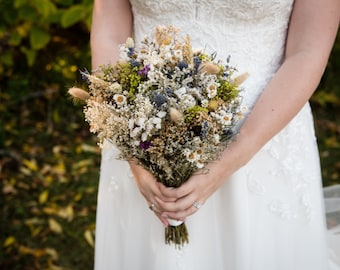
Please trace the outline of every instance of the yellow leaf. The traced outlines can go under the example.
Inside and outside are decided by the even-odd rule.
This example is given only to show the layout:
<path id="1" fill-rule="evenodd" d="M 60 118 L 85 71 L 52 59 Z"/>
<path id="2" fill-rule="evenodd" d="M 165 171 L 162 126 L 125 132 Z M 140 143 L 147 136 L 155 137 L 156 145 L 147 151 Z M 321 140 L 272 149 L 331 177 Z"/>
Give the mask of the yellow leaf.
<path id="1" fill-rule="evenodd" d="M 42 209 L 45 214 L 50 215 L 56 215 L 58 213 L 58 209 L 55 207 L 45 207 Z"/>
<path id="2" fill-rule="evenodd" d="M 86 152 L 95 153 L 97 154 L 100 153 L 100 150 L 98 146 L 94 146 L 86 144 L 82 144 L 81 147 L 82 151 Z"/>
<path id="3" fill-rule="evenodd" d="M 29 175 L 27 176 L 31 175 L 31 170 L 27 169 L 29 168 L 24 167 L 20 167 L 20 172 L 25 175 Z"/>
<path id="4" fill-rule="evenodd" d="M 67 270 L 67 268 L 62 267 L 55 265 L 51 262 L 50 261 L 47 269 L 48 270 Z"/>
<path id="5" fill-rule="evenodd" d="M 56 167 L 55 165 L 55 171 L 59 174 L 64 174 L 65 172 L 66 171 L 64 162 L 60 161 Z"/>
<path id="6" fill-rule="evenodd" d="M 49 220 L 49 226 L 52 232 L 53 231 L 55 233 L 60 234 L 58 233 L 62 233 L 62 228 L 61 226 L 55 219 L 51 218 Z"/>
<path id="7" fill-rule="evenodd" d="M 45 249 L 47 254 L 50 255 L 53 260 L 58 260 L 59 256 L 57 251 L 55 249 L 51 248 L 47 248 Z"/>
<path id="8" fill-rule="evenodd" d="M 54 179 L 51 175 L 47 175 L 45 178 L 45 181 L 50 184 L 51 183 L 52 183 Z"/>
<path id="9" fill-rule="evenodd" d="M 35 227 L 31 229 L 31 236 L 34 237 L 40 234 L 42 230 L 42 228 L 40 225 L 39 227 Z"/>
<path id="10" fill-rule="evenodd" d="M 14 187 L 15 186 L 8 183 L 4 183 L 3 188 L 2 190 L 3 194 L 16 194 L 18 193 L 16 188 Z"/>
<path id="11" fill-rule="evenodd" d="M 92 165 L 93 164 L 93 160 L 91 159 L 85 159 L 83 160 L 82 160 L 72 165 L 74 166 L 71 166 L 75 169 L 79 169 L 84 167 L 88 167 Z"/>
<path id="12" fill-rule="evenodd" d="M 28 226 L 30 226 L 42 224 L 42 219 L 41 219 L 35 217 L 28 219 L 27 219 L 23 222 Z"/>
<path id="13" fill-rule="evenodd" d="M 46 190 L 42 192 L 39 196 L 39 203 L 42 204 L 46 203 L 46 202 L 48 199 L 49 192 Z"/>
<path id="14" fill-rule="evenodd" d="M 90 230 L 86 230 L 84 233 L 84 236 L 88 244 L 92 247 L 94 247 L 94 241 L 92 233 Z"/>
<path id="15" fill-rule="evenodd" d="M 30 171 L 38 171 L 38 167 L 36 161 L 34 160 L 29 160 L 25 159 L 24 158 L 23 163 Z"/>
<path id="16" fill-rule="evenodd" d="M 16 241 L 15 237 L 11 236 L 9 236 L 9 238 L 8 236 L 4 242 L 3 247 L 7 247 L 14 244 Z"/>
<path id="17" fill-rule="evenodd" d="M 74 201 L 76 201 L 76 202 L 81 200 L 83 196 L 83 194 L 81 193 L 77 193 L 74 197 Z"/>
<path id="18" fill-rule="evenodd" d="M 72 205 L 68 205 L 67 207 L 63 208 L 58 211 L 58 216 L 62 218 L 69 220 L 67 221 L 72 221 L 74 217 L 74 211 Z"/>
<path id="19" fill-rule="evenodd" d="M 24 246 L 20 246 L 19 249 L 19 253 L 22 254 L 29 254 L 35 257 L 40 257 L 45 255 L 46 253 L 47 252 L 43 249 L 33 249 L 29 247 Z"/>

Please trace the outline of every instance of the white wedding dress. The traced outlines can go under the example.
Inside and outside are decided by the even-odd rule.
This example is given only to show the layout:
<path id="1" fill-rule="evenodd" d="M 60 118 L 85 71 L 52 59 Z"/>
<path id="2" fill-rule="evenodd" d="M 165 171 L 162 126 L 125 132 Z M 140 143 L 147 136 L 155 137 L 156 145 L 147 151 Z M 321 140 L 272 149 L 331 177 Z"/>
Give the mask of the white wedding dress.
<path id="1" fill-rule="evenodd" d="M 318 152 L 310 107 L 307 103 L 300 112 L 284 129 L 262 148 L 250 162 L 234 174 L 218 191 L 214 193 L 197 213 L 187 218 L 186 224 L 189 232 L 189 244 L 180 249 L 164 244 L 164 227 L 149 208 L 136 186 L 127 162 L 116 160 L 117 151 L 111 144 L 105 143 L 103 148 L 97 214 L 95 257 L 95 270 L 102 270 L 248 270 L 317 270 L 338 269 L 339 262 L 336 253 L 340 251 L 340 243 L 335 228 L 331 240 L 333 251 L 328 247 Z M 173 25 L 180 28 L 182 34 L 188 33 L 195 48 L 205 48 L 207 52 L 217 52 L 217 58 L 226 59 L 230 55 L 231 64 L 237 67 L 240 73 L 247 72 L 251 75 L 243 85 L 244 104 L 251 109 L 256 99 L 281 63 L 293 0 L 131 0 L 134 17 L 134 36 L 137 44 L 158 25 Z"/>

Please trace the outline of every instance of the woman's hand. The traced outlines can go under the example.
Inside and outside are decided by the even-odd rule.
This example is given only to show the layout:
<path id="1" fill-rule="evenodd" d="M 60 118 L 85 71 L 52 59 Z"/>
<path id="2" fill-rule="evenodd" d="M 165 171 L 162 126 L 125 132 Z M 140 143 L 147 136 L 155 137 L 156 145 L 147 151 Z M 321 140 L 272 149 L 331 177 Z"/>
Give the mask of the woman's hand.
<path id="1" fill-rule="evenodd" d="M 258 146 L 256 146 L 247 134 L 248 133 L 241 130 L 234 140 L 222 153 L 220 158 L 206 165 L 204 169 L 194 174 L 184 183 L 178 188 L 172 188 L 166 187 L 160 183 L 157 183 L 161 196 L 161 197 L 156 196 L 155 199 L 160 210 L 163 210 L 161 216 L 179 220 L 185 220 L 186 217 L 195 213 L 208 199 L 214 192 L 220 188 L 225 181 L 228 181 L 228 178 L 240 168 L 245 165 L 258 150 Z"/>
<path id="2" fill-rule="evenodd" d="M 203 171 L 200 171 L 191 176 L 184 184 L 177 188 L 173 188 L 167 187 L 158 182 L 157 185 L 162 197 L 155 196 L 157 197 L 155 199 L 160 210 L 161 209 L 165 211 L 160 214 L 163 217 L 179 220 L 185 220 L 185 218 L 197 212 L 200 207 L 203 206 L 206 201 L 224 182 L 233 172 L 233 170 L 228 168 L 223 164 L 227 164 L 225 157 L 207 165 Z"/>
<path id="3" fill-rule="evenodd" d="M 168 225 L 168 221 L 166 217 L 161 215 L 164 210 L 159 203 L 160 201 L 163 205 L 167 199 L 169 203 L 171 199 L 164 197 L 160 190 L 160 186 L 155 177 L 148 171 L 142 167 L 143 166 L 138 165 L 136 161 L 130 161 L 129 163 L 136 183 L 139 190 L 144 197 L 148 204 L 150 208 L 160 220 L 166 228 Z M 158 198 L 158 201 L 155 199 Z"/>

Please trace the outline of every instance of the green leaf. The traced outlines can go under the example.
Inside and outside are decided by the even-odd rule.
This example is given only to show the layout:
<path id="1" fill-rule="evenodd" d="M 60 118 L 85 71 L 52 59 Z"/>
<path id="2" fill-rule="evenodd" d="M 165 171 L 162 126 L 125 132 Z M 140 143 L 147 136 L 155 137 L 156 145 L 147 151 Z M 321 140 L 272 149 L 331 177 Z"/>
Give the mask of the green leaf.
<path id="1" fill-rule="evenodd" d="M 36 57 L 36 55 L 37 51 L 35 50 L 25 48 L 27 47 L 23 47 L 21 48 L 21 52 L 23 52 L 26 57 L 27 62 L 29 66 L 32 66 L 34 64 Z"/>
<path id="2" fill-rule="evenodd" d="M 14 3 L 14 7 L 17 9 L 23 7 L 27 2 L 27 0 L 15 0 Z"/>
<path id="3" fill-rule="evenodd" d="M 92 13 L 90 13 L 85 20 L 85 24 L 86 24 L 88 30 L 90 31 L 92 22 Z"/>
<path id="4" fill-rule="evenodd" d="M 47 17 L 54 13 L 57 9 L 53 2 L 50 0 L 34 0 L 31 2 L 34 7 L 35 7 L 39 14 L 46 18 Z"/>
<path id="5" fill-rule="evenodd" d="M 24 8 L 20 8 L 18 11 L 18 16 L 21 20 L 32 21 L 37 21 L 38 16 L 37 12 L 33 7 L 29 6 L 25 6 Z"/>
<path id="6" fill-rule="evenodd" d="M 32 49 L 38 50 L 44 48 L 49 42 L 51 38 L 50 34 L 47 32 L 37 27 L 33 27 L 30 33 L 30 44 Z"/>
<path id="7" fill-rule="evenodd" d="M 82 5 L 76 5 L 70 8 L 71 9 L 66 10 L 61 19 L 61 23 L 62 27 L 66 28 L 71 26 L 79 22 L 86 16 L 87 16 L 87 8 Z"/>
<path id="8" fill-rule="evenodd" d="M 45 19 L 44 21 L 49 24 L 54 23 L 52 24 L 57 24 L 59 27 L 61 19 L 61 18 L 64 13 L 64 11 L 62 10 L 57 10 L 51 14 L 46 18 Z"/>
<path id="9" fill-rule="evenodd" d="M 19 45 L 21 41 L 21 37 L 18 32 L 16 32 L 12 31 L 9 41 L 9 44 L 13 46 L 17 46 Z"/>
<path id="10" fill-rule="evenodd" d="M 56 1 L 59 5 L 66 6 L 71 6 L 73 4 L 73 0 L 56 0 Z"/>
<path id="11" fill-rule="evenodd" d="M 2 53 L 0 56 L 0 62 L 6 65 L 7 66 L 12 66 L 13 64 L 13 55 L 11 51 L 8 50 L 3 52 Z"/>

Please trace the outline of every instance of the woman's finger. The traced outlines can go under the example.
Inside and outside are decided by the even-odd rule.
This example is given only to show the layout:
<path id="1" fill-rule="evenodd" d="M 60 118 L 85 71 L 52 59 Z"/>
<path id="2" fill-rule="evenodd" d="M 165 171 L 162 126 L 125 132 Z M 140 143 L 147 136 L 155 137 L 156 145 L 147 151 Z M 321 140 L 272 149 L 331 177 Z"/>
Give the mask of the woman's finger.
<path id="1" fill-rule="evenodd" d="M 198 210 L 198 208 L 197 208 L 192 205 L 189 206 L 189 207 L 183 210 L 182 210 L 175 212 L 164 212 L 160 215 L 163 217 L 169 218 L 177 220 L 181 220 L 183 221 L 189 216 L 197 212 Z"/>
<path id="2" fill-rule="evenodd" d="M 162 213 L 157 206 L 153 203 L 152 202 L 149 206 L 149 209 L 154 212 L 154 213 L 162 223 L 164 227 L 166 227 L 170 224 L 169 223 L 166 217 L 165 217 L 161 215 Z"/>
<path id="3" fill-rule="evenodd" d="M 183 184 L 179 187 L 177 188 L 167 187 L 165 186 L 161 183 L 157 183 L 159 189 L 162 195 L 161 199 L 162 198 L 165 201 L 174 201 L 178 199 L 186 196 L 193 191 L 193 190 L 195 186 L 190 182 L 193 182 L 189 180 Z"/>
<path id="4" fill-rule="evenodd" d="M 155 197 L 155 200 L 159 206 L 163 211 L 164 212 L 177 212 L 182 211 L 191 207 L 194 202 L 197 201 L 198 196 L 193 193 L 191 193 L 186 196 L 179 199 L 175 201 L 165 201 L 161 200 L 157 197 Z"/>

